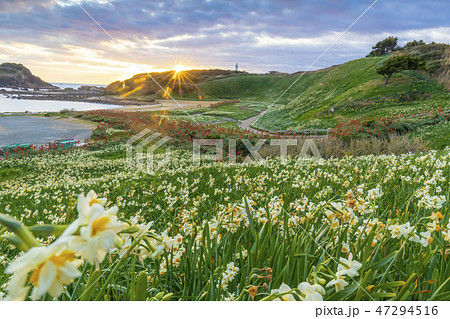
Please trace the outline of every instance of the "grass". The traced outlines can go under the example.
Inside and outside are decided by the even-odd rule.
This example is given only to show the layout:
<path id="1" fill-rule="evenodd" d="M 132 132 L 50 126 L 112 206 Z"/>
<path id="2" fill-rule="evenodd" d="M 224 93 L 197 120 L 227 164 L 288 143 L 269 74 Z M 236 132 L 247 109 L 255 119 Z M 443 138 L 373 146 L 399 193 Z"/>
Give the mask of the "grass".
<path id="1" fill-rule="evenodd" d="M 185 116 L 186 113 L 191 114 L 207 116 L 214 116 L 223 120 L 231 119 L 238 120 L 243 120 L 256 115 L 268 107 L 267 103 L 261 102 L 237 102 L 235 103 L 217 106 L 213 105 L 208 107 L 188 109 L 184 110 L 168 110 L 166 114 L 170 117 L 175 118 L 178 116 Z"/>
<path id="2" fill-rule="evenodd" d="M 260 128 L 294 129 L 311 127 L 322 128 L 329 128 L 343 121 L 354 119 L 372 119 L 402 113 L 418 113 L 431 109 L 439 108 L 446 109 L 450 108 L 449 92 L 431 77 L 421 73 L 409 71 L 405 71 L 398 75 L 394 76 L 389 85 L 384 85 L 382 77 L 376 74 L 375 69 L 386 57 L 380 58 L 366 58 L 347 62 L 329 71 L 320 81 L 316 82 L 287 105 L 275 108 L 259 119 L 253 126 Z"/>
<path id="3" fill-rule="evenodd" d="M 450 137 L 450 126 L 447 122 L 443 122 L 436 125 L 424 126 L 420 128 L 415 133 L 411 134 L 420 138 L 426 143 L 428 143 L 428 146 L 435 149 L 443 149 L 449 145 Z"/>
<path id="4" fill-rule="evenodd" d="M 224 128 L 228 128 L 239 129 L 239 127 L 238 122 L 235 121 L 231 122 L 233 121 L 229 121 L 227 122 L 226 122 L 215 124 L 215 126 L 223 127 Z"/>

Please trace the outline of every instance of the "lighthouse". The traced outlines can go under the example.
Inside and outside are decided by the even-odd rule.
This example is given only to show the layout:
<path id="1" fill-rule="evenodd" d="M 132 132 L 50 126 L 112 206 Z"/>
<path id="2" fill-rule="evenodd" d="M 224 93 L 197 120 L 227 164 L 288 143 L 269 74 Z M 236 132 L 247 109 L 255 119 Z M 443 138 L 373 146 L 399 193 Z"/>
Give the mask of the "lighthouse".
<path id="1" fill-rule="evenodd" d="M 238 70 L 238 63 L 236 63 L 235 67 L 235 71 L 237 74 Z"/>

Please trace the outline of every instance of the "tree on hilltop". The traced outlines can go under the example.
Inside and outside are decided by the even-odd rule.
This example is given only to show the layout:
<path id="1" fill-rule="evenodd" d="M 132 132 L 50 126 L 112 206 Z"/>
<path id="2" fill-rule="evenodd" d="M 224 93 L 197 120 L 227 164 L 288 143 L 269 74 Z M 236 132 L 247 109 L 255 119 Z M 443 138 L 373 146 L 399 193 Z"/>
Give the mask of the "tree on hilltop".
<path id="1" fill-rule="evenodd" d="M 413 47 L 422 45 L 426 45 L 426 43 L 422 40 L 416 41 L 418 40 L 415 40 L 411 41 L 405 44 L 406 45 L 402 48 L 404 49 L 408 49 Z"/>
<path id="2" fill-rule="evenodd" d="M 367 55 L 368 57 L 375 56 L 382 56 L 391 53 L 395 50 L 397 49 L 398 37 L 394 37 L 390 36 L 390 37 L 376 43 L 376 45 L 372 47 L 372 51 Z"/>
<path id="3" fill-rule="evenodd" d="M 399 56 L 390 58 L 384 61 L 382 65 L 376 70 L 378 74 L 385 76 L 385 85 L 387 85 L 389 80 L 393 74 L 397 73 L 404 70 L 415 70 L 424 68 L 424 63 L 421 62 L 419 58 L 408 55 Z"/>

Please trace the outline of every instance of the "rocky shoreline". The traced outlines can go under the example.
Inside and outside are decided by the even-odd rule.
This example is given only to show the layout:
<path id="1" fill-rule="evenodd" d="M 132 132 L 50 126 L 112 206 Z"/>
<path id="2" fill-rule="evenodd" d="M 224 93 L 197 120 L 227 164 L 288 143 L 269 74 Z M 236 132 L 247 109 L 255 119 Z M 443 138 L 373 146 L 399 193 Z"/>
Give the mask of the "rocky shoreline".
<path id="1" fill-rule="evenodd" d="M 130 105 L 147 105 L 156 104 L 155 99 L 145 98 L 133 99 L 127 98 L 123 98 L 116 96 L 106 95 L 96 92 L 77 90 L 42 91 L 8 90 L 0 89 L 0 94 L 2 94 L 8 98 L 16 99 L 37 100 L 67 101 L 74 102 L 84 102 L 102 104 L 108 104 L 125 106 Z"/>

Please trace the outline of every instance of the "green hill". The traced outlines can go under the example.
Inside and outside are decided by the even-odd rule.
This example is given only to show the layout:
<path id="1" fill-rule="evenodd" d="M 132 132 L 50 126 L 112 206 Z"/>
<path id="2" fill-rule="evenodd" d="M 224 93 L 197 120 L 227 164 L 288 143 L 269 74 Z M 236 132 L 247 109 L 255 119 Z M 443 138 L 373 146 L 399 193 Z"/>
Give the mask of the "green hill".
<path id="1" fill-rule="evenodd" d="M 312 72 L 291 74 L 251 74 L 220 70 L 194 70 L 182 73 L 183 77 L 178 79 L 174 72 L 156 73 L 151 75 L 163 86 L 173 88 L 172 96 L 177 99 L 196 99 L 217 100 L 228 99 L 246 101 L 264 102 L 269 106 L 281 96 L 276 105 L 269 108 L 268 112 L 251 125 L 256 128 L 270 130 L 300 129 L 307 128 L 330 128 L 341 122 L 356 119 L 370 119 L 404 113 L 420 113 L 435 108 L 450 109 L 450 94 L 448 90 L 450 82 L 450 45 L 436 43 L 403 48 L 396 51 L 391 55 L 411 54 L 425 60 L 427 71 L 404 71 L 393 76 L 388 85 L 384 85 L 384 78 L 376 73 L 376 69 L 390 56 L 362 58 L 325 69 Z M 141 74 L 123 82 L 115 82 L 108 87 L 109 94 L 120 94 L 124 96 L 151 96 L 159 99 L 164 93 L 148 76 Z"/>
<path id="2" fill-rule="evenodd" d="M 373 57 L 350 61 L 325 72 L 321 72 L 322 76 L 303 89 L 296 85 L 291 89 L 297 92 L 297 96 L 287 104 L 270 110 L 253 125 L 259 128 L 285 129 L 316 128 L 328 128 L 333 126 L 337 123 L 351 119 L 357 120 L 388 116 L 401 113 L 418 113 L 437 108 L 450 109 L 450 95 L 447 89 L 437 82 L 436 78 L 424 72 L 414 71 L 404 71 L 394 76 L 388 85 L 384 85 L 384 79 L 376 73 L 376 68 L 388 57 Z"/>

